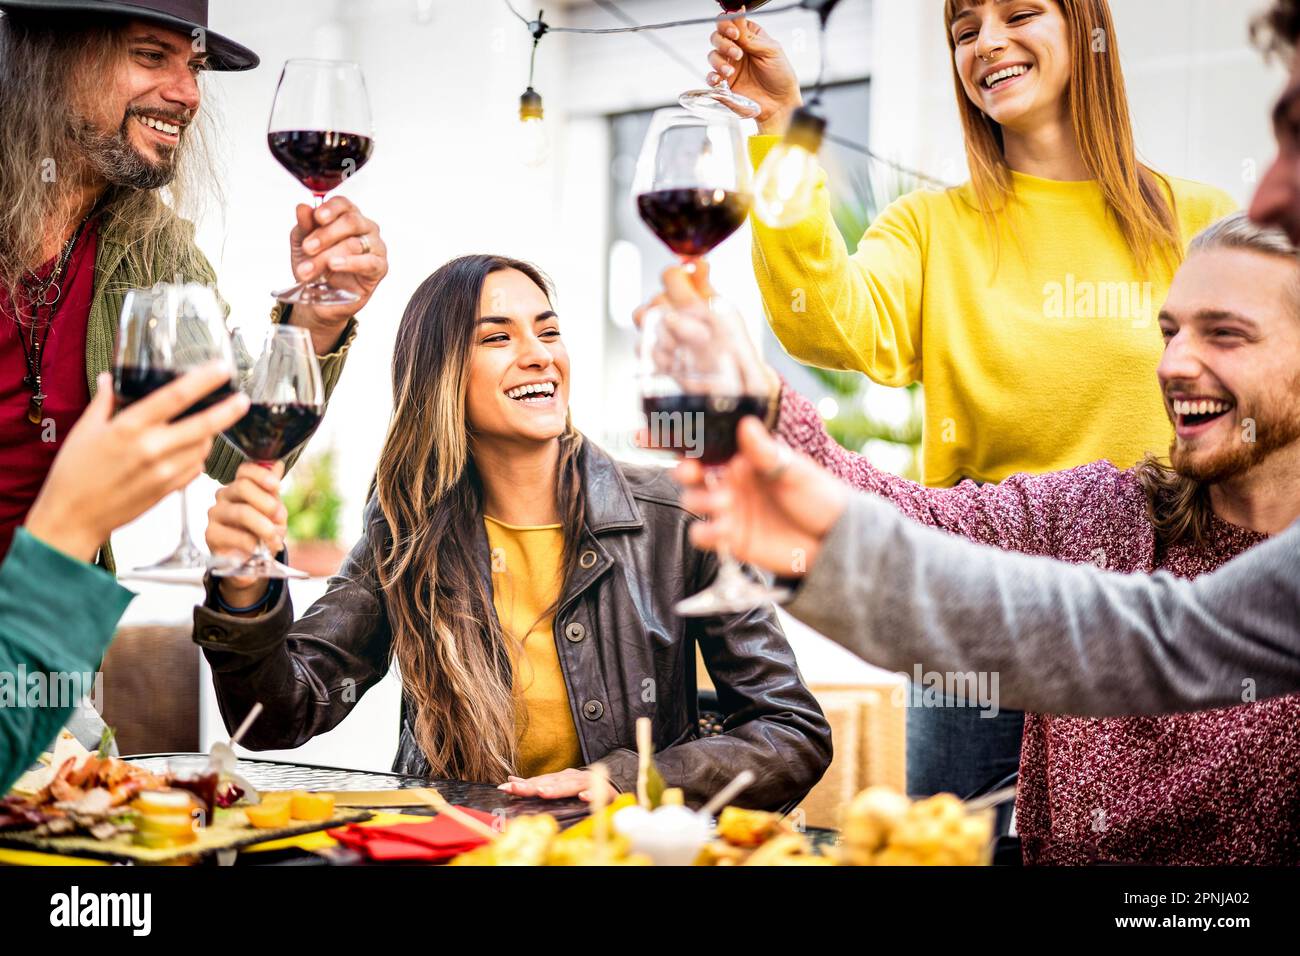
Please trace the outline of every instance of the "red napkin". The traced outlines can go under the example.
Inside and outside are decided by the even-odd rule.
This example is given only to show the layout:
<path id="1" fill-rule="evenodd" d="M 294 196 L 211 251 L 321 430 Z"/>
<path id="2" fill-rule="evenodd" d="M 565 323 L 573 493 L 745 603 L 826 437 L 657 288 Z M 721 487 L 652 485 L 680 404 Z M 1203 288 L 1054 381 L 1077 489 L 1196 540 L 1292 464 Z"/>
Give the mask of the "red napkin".
<path id="1" fill-rule="evenodd" d="M 329 836 L 341 844 L 364 853 L 371 859 L 377 861 L 415 860 L 433 862 L 444 861 L 485 844 L 488 840 L 445 815 L 440 815 L 426 822 L 377 826 L 364 826 L 352 824 L 328 831 Z M 494 824 L 495 819 L 492 815 L 469 808 L 460 807 L 463 812 L 490 826 Z"/>

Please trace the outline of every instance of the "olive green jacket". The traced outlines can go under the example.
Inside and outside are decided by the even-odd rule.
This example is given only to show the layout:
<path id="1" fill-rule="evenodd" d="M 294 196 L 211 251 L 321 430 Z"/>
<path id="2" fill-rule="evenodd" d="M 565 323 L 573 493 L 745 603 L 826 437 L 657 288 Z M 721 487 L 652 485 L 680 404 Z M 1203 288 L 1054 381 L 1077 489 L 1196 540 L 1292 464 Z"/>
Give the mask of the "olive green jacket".
<path id="1" fill-rule="evenodd" d="M 171 261 L 160 254 L 148 275 L 128 256 L 126 243 L 109 228 L 100 230 L 97 242 L 93 292 L 86 334 L 86 374 L 91 398 L 96 394 L 98 375 L 112 368 L 114 345 L 120 315 L 126 291 L 135 288 L 146 288 L 158 281 L 171 280 L 175 272 Z M 319 360 L 327 401 L 341 374 L 348 351 L 356 333 L 356 319 L 350 319 L 333 351 Z M 219 439 L 214 444 L 206 465 L 206 473 L 221 482 L 229 482 L 244 459 L 240 453 Z M 200 252 L 196 254 L 197 274 L 183 276 L 188 280 L 216 287 L 216 273 Z M 111 571 L 116 571 L 110 544 L 106 541 L 96 562 Z M 272 313 L 272 321 L 281 322 L 288 318 L 289 308 L 277 304 Z M 191 224 L 187 230 L 189 241 L 193 243 L 193 228 Z M 286 460 L 286 468 L 291 467 L 297 454 Z"/>

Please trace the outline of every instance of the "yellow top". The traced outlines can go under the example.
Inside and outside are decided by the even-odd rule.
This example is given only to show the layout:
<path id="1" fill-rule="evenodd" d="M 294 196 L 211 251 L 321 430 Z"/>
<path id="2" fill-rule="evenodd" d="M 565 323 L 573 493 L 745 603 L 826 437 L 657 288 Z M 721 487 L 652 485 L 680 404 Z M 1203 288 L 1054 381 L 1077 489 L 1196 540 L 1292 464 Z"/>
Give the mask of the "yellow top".
<path id="1" fill-rule="evenodd" d="M 851 257 L 833 221 L 823 171 L 813 214 L 790 230 L 774 230 L 753 219 L 753 262 L 770 324 L 787 351 L 802 363 L 862 372 L 879 383 L 896 387 L 923 380 L 926 389 L 922 473 L 926 485 L 948 486 L 965 477 L 994 483 L 1018 472 L 1048 472 L 1106 458 L 1126 469 L 1149 451 L 1165 454 L 1172 436 L 1155 375 L 1163 345 L 1157 319 L 1174 271 L 1163 263 L 1141 274 L 1095 181 L 1059 182 L 1013 173 L 1013 192 L 995 250 L 969 184 L 943 191 L 916 191 L 893 202 L 871 225 Z M 1184 246 L 1196 232 L 1236 209 L 1231 197 L 1216 188 L 1169 178 Z M 750 141 L 751 158 L 759 164 L 779 138 L 759 135 Z"/>
<path id="2" fill-rule="evenodd" d="M 563 528 L 560 524 L 529 527 L 509 525 L 485 515 L 484 521 L 491 552 L 493 603 L 505 634 L 523 646 L 514 663 L 513 691 L 516 701 L 516 725 L 518 736 L 517 775 L 529 777 L 581 766 L 582 754 L 553 632 L 553 604 L 558 600 L 562 583 Z"/>

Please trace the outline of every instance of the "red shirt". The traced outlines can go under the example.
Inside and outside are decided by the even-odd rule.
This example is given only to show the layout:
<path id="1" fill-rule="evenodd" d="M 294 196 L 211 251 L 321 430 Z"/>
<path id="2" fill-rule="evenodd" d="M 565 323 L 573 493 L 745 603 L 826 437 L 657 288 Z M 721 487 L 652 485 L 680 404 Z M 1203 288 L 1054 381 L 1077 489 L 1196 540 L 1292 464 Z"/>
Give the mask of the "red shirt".
<path id="1" fill-rule="evenodd" d="M 92 300 L 97 239 L 96 223 L 89 224 L 70 256 L 62 286 L 62 296 L 46 339 L 42 364 L 43 424 L 35 425 L 26 416 L 32 392 L 22 384 L 27 371 L 20 332 L 9 296 L 0 288 L 0 560 L 7 553 L 16 527 L 22 524 L 42 485 L 65 436 L 89 404 L 85 359 L 88 317 Z M 44 278 L 55 265 L 52 259 L 37 273 Z M 27 323 L 31 321 L 30 304 L 23 303 Z"/>

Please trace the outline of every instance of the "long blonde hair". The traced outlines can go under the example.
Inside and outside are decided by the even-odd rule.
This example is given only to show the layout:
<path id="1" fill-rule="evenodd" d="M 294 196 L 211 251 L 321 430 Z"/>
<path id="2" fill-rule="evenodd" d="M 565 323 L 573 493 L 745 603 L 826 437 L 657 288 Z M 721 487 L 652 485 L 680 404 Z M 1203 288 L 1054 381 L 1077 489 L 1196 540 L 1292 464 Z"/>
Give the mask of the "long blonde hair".
<path id="1" fill-rule="evenodd" d="M 1071 72 L 1067 93 L 1073 129 L 1085 165 L 1099 184 L 1108 206 L 1139 267 L 1145 268 L 1160 260 L 1172 268 L 1182 259 L 1181 236 L 1175 213 L 1161 188 L 1162 177 L 1137 161 L 1126 91 L 1111 12 L 1107 0 L 1055 0 L 1070 28 Z M 973 191 L 992 235 L 997 236 L 996 215 L 1011 193 L 1011 173 L 1005 157 L 1002 128 L 976 106 L 967 95 L 955 62 L 956 42 L 950 26 L 960 12 L 982 0 L 945 0 L 944 20 L 950 52 L 954 53 L 953 73 Z M 1103 40 L 1099 49 L 1095 48 L 1095 37 Z"/>
<path id="2" fill-rule="evenodd" d="M 520 648 L 504 633 L 494 611 L 491 590 L 480 569 L 487 560 L 469 545 L 482 537 L 482 486 L 474 465 L 466 406 L 470 361 L 482 287 L 489 274 L 511 268 L 525 274 L 550 298 L 549 282 L 533 265 L 499 256 L 473 254 L 450 261 L 427 278 L 411 297 L 397 332 L 392 370 L 395 407 L 376 472 L 375 495 L 385 525 L 382 534 L 372 536 L 376 567 L 393 638 L 393 648 L 416 741 L 428 762 L 430 775 L 497 783 L 516 770 L 517 746 L 511 670 Z M 564 529 L 563 581 L 570 577 L 584 514 L 580 434 L 569 425 L 561 436 L 556 498 Z"/>
<path id="3" fill-rule="evenodd" d="M 75 204 L 90 172 L 77 140 L 77 124 L 84 122 L 93 100 L 120 71 L 126 52 L 121 20 L 82 15 L 74 27 L 49 15 L 11 12 L 0 16 L 0 163 L 0 286 L 13 295 L 25 273 L 38 267 L 49 230 L 72 225 L 60 221 Z M 166 188 L 146 189 L 110 185 L 98 205 L 101 232 L 124 245 L 130 270 L 150 282 L 171 277 L 174 271 L 193 277 L 200 272 L 189 219 L 197 218 L 209 198 L 221 202 L 217 166 L 210 149 L 213 133 L 210 109 L 200 109 L 178 145 L 175 173 Z"/>

